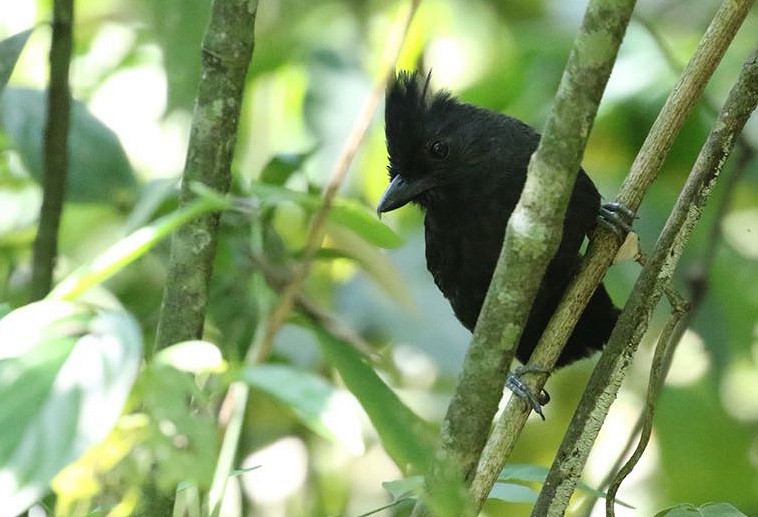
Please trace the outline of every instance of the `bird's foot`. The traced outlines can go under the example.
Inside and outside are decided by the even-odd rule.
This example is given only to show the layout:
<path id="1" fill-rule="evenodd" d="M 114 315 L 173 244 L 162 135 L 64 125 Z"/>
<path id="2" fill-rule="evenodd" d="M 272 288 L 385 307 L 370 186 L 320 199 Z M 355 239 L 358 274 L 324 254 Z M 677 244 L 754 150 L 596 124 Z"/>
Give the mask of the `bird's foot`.
<path id="1" fill-rule="evenodd" d="M 542 388 L 538 394 L 533 393 L 531 389 L 527 386 L 521 378 L 525 374 L 533 373 L 542 374 L 549 374 L 550 371 L 539 367 L 526 365 L 517 367 L 513 372 L 509 372 L 506 378 L 506 387 L 516 396 L 523 400 L 545 421 L 545 417 L 541 408 L 549 402 L 550 397 L 547 391 Z"/>
<path id="2" fill-rule="evenodd" d="M 623 242 L 627 234 L 633 231 L 632 224 L 635 218 L 635 213 L 623 204 L 616 202 L 611 202 L 602 205 L 598 215 L 598 223 L 613 232 Z"/>

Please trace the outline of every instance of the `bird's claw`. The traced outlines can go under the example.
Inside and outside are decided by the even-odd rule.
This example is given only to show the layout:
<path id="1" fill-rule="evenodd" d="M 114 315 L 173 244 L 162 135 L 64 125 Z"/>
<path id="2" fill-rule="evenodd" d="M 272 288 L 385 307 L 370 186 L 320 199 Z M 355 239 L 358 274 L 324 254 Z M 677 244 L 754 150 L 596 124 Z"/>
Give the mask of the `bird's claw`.
<path id="1" fill-rule="evenodd" d="M 548 392 L 542 388 L 538 394 L 533 393 L 531 389 L 522 381 L 521 376 L 527 373 L 534 373 L 547 374 L 549 371 L 533 366 L 518 366 L 515 371 L 507 373 L 506 382 L 506 386 L 513 394 L 526 402 L 536 414 L 537 412 L 544 421 L 545 419 L 542 407 L 548 403 L 550 399 Z"/>
<path id="2" fill-rule="evenodd" d="M 611 231 L 623 241 L 627 234 L 633 231 L 632 224 L 636 216 L 634 212 L 623 204 L 616 202 L 611 202 L 602 205 L 598 215 L 598 223 Z"/>

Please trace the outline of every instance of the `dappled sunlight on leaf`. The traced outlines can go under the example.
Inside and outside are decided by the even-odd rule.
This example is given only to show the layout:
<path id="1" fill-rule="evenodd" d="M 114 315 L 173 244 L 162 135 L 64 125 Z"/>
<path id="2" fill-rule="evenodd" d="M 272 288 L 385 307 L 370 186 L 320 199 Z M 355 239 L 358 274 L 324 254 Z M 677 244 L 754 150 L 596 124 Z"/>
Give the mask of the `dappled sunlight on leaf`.
<path id="1" fill-rule="evenodd" d="M 48 484 L 60 470 L 106 436 L 122 410 L 140 364 L 142 348 L 141 337 L 136 323 L 127 313 L 56 301 L 42 301 L 20 308 L 0 320 L 0 398 L 7 402 L 0 412 L 5 424 L 0 431 L 0 500 L 12 514 L 24 510 L 46 491 Z"/>
<path id="2" fill-rule="evenodd" d="M 217 374 L 226 370 L 226 364 L 222 356 L 221 352 L 216 345 L 206 341 L 195 340 L 177 343 L 159 351 L 154 358 L 154 361 L 171 366 L 179 370 L 191 373 L 212 372 Z"/>
<path id="3" fill-rule="evenodd" d="M 283 502 L 287 498 L 297 492 L 304 484 L 308 470 L 308 453 L 302 440 L 294 437 L 285 437 L 247 456 L 242 462 L 243 469 L 250 469 L 241 475 L 242 484 L 246 492 L 258 503 L 265 506 Z"/>

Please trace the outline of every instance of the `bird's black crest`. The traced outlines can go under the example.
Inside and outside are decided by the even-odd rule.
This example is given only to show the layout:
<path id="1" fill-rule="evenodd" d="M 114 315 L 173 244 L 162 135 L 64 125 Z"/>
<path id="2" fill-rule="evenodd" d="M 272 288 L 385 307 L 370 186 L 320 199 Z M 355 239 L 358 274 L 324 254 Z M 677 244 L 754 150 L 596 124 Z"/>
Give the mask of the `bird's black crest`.
<path id="1" fill-rule="evenodd" d="M 404 162 L 411 159 L 425 144 L 424 140 L 426 135 L 425 127 L 430 109 L 452 99 L 448 92 L 442 91 L 433 93 L 429 91 L 431 72 L 424 78 L 415 72 L 400 71 L 387 90 L 385 108 L 385 134 L 390 163 L 389 168 L 390 176 L 394 177 L 399 170 L 411 170 Z"/>

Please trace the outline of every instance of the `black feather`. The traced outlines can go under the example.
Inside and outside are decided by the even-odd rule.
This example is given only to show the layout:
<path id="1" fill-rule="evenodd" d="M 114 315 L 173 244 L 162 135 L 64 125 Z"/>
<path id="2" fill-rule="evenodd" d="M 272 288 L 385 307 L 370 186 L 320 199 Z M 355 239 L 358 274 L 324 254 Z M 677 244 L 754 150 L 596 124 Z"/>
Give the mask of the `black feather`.
<path id="1" fill-rule="evenodd" d="M 446 92 L 429 92 L 429 76 L 423 79 L 414 73 L 400 72 L 387 90 L 385 112 L 386 135 L 390 179 L 401 176 L 403 189 L 410 197 L 402 202 L 413 202 L 425 209 L 425 232 L 427 265 L 438 287 L 449 301 L 457 318 L 470 330 L 474 329 L 502 244 L 506 225 L 524 186 L 528 162 L 541 137 L 533 128 L 515 118 L 461 102 Z M 545 274 L 517 349 L 517 357 L 523 362 L 527 361 L 580 263 L 579 249 L 586 234 L 594 228 L 600 205 L 600 196 L 590 178 L 580 169 L 567 212 L 562 241 Z M 620 313 L 601 284 L 590 300 L 558 361 L 558 367 L 602 349 Z M 432 149 L 445 149 L 444 158 Z"/>

